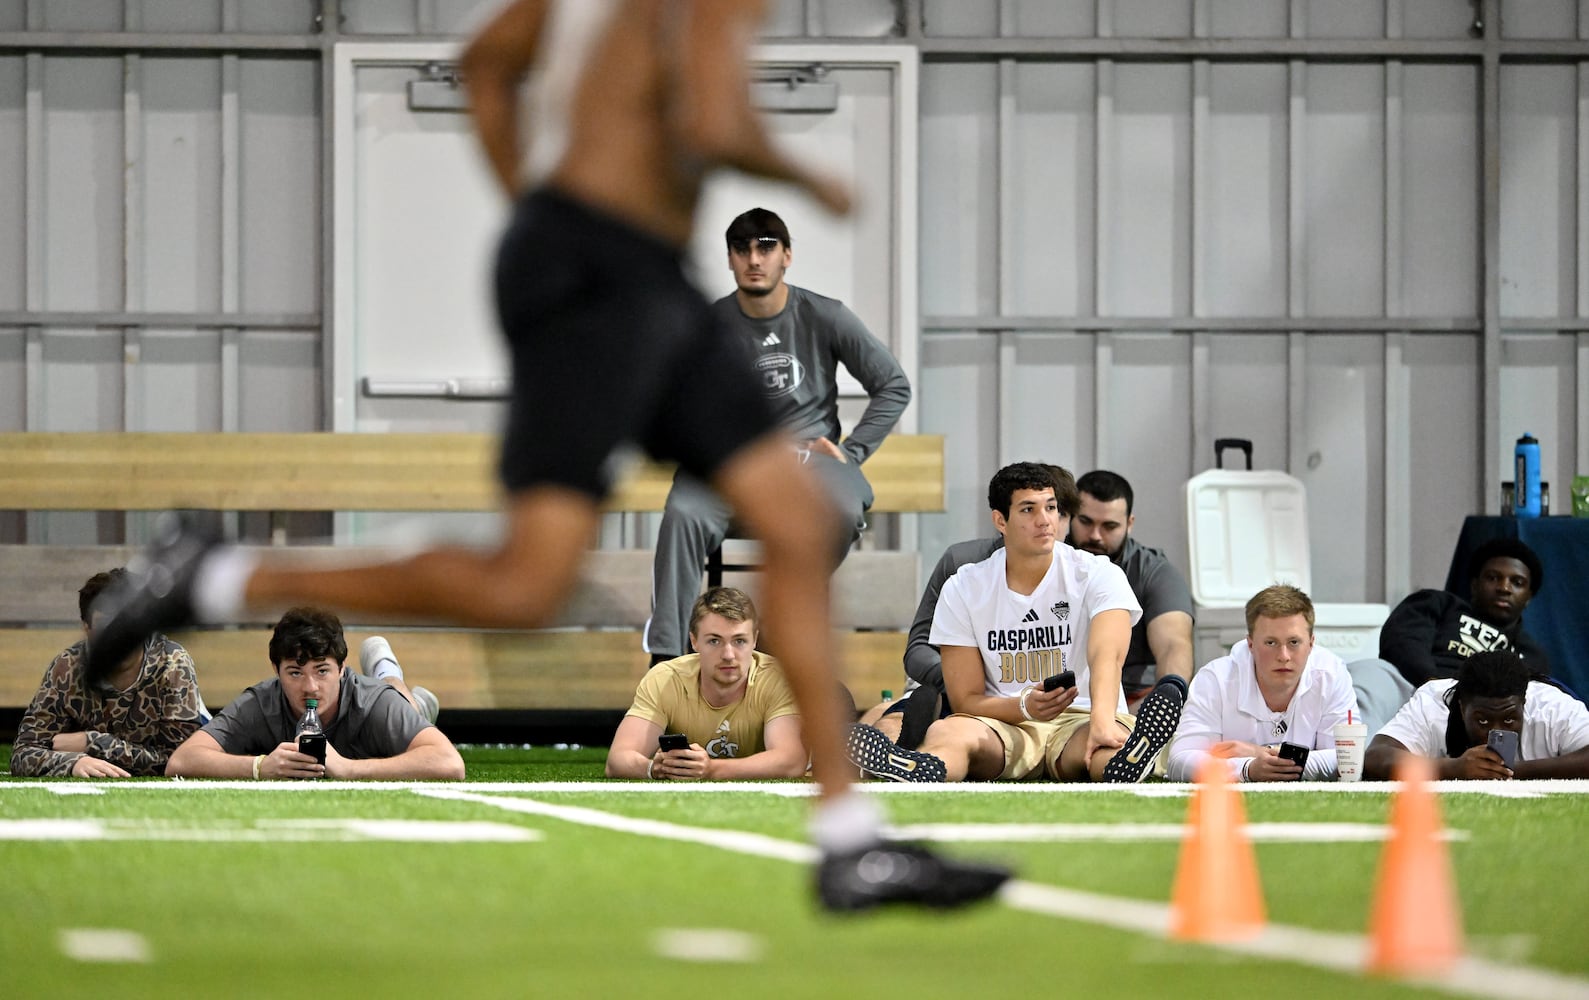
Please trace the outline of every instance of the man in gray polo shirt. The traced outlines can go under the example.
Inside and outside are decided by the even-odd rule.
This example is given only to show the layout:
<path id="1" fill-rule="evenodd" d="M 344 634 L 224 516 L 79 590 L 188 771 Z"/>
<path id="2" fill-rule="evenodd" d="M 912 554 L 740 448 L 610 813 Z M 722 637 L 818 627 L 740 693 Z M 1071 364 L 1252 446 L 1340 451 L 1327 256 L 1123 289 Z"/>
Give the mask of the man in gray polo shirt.
<path id="1" fill-rule="evenodd" d="M 836 541 L 836 561 L 841 560 L 863 527 L 874 494 L 859 466 L 880 446 L 909 403 L 911 391 L 907 376 L 889 351 L 842 302 L 784 282 L 785 272 L 792 262 L 792 241 L 783 220 L 769 210 L 755 207 L 734 219 L 725 233 L 729 262 L 738 290 L 714 303 L 715 316 L 727 328 L 740 334 L 777 420 L 801 442 L 801 456 L 819 472 L 842 513 L 843 529 Z M 723 541 L 730 524 L 729 508 L 707 485 L 681 471 L 676 476 L 660 524 L 653 570 L 652 609 L 645 633 L 645 646 L 654 664 L 686 653 L 689 613 L 701 590 L 705 557 Z M 868 405 L 848 437 L 842 440 L 838 408 L 837 366 L 842 364 L 870 396 Z"/>

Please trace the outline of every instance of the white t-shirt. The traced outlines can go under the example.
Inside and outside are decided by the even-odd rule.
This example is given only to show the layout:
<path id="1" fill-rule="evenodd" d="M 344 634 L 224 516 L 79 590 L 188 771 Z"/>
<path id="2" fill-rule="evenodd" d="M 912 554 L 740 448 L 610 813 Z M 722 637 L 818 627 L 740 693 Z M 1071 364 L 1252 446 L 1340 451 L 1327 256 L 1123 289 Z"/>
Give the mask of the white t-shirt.
<path id="1" fill-rule="evenodd" d="M 1007 553 L 1002 547 L 983 561 L 962 567 L 944 585 L 935 611 L 930 637 L 932 644 L 979 648 L 984 664 L 986 696 L 1017 697 L 1025 689 L 1067 669 L 1075 671 L 1078 694 L 1072 708 L 1090 710 L 1089 673 L 1085 654 L 1090 620 L 1105 610 L 1126 609 L 1133 625 L 1141 618 L 1142 610 L 1122 571 L 1105 557 L 1073 549 L 1069 544 L 1055 543 L 1053 561 L 1039 586 L 1030 596 L 1013 592 L 1006 583 Z M 1125 712 L 1124 692 L 1119 693 L 1117 711 Z"/>
<path id="2" fill-rule="evenodd" d="M 1230 654 L 1210 662 L 1195 673 L 1169 753 L 1168 776 L 1171 781 L 1193 781 L 1210 748 L 1221 741 L 1236 740 L 1263 746 L 1276 746 L 1285 741 L 1311 747 L 1302 780 L 1329 780 L 1338 776 L 1333 727 L 1347 721 L 1348 710 L 1357 719 L 1356 697 L 1347 667 L 1333 652 L 1315 643 L 1299 679 L 1298 687 L 1284 711 L 1274 712 L 1267 705 L 1258 686 L 1254 657 L 1246 638 L 1233 645 Z M 1232 780 L 1238 780 L 1250 757 L 1227 758 Z"/>
<path id="3" fill-rule="evenodd" d="M 1589 746 L 1589 707 L 1554 686 L 1536 681 L 1528 684 L 1524 704 L 1524 716 L 1520 742 L 1520 755 L 1523 761 L 1563 756 Z M 1397 740 L 1415 755 L 1432 758 L 1447 758 L 1446 736 L 1450 712 L 1446 699 L 1447 693 L 1456 682 L 1454 678 L 1432 680 L 1419 687 L 1408 702 L 1378 733 Z"/>

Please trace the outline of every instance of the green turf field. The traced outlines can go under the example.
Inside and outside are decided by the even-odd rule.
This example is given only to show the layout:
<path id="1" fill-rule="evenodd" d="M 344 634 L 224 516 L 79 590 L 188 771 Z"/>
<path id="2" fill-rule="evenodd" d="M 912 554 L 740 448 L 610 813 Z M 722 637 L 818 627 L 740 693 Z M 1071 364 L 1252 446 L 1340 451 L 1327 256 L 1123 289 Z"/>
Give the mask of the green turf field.
<path id="1" fill-rule="evenodd" d="M 0 944 L 0 996 L 516 996 L 979 997 L 1005 993 L 1202 996 L 1589 995 L 1589 881 L 1570 855 L 1589 810 L 1582 783 L 1517 784 L 1507 790 L 1550 793 L 1511 798 L 1448 788 L 1441 798 L 1473 962 L 1438 991 L 1362 977 L 1351 970 L 1359 960 L 1380 842 L 1353 838 L 1383 825 L 1390 797 L 1382 791 L 1266 791 L 1243 796 L 1255 839 L 1256 847 L 1272 930 L 1256 947 L 1297 961 L 1166 941 L 1161 933 L 1187 800 L 1182 786 L 1070 791 L 1052 788 L 929 790 L 876 787 L 897 826 L 958 841 L 945 849 L 1015 863 L 1022 882 L 1002 900 L 968 913 L 891 913 L 836 919 L 814 910 L 804 863 L 805 785 L 781 784 L 735 789 L 599 782 L 601 750 L 567 751 L 467 750 L 471 782 L 443 787 L 0 780 L 0 901 L 11 923 Z"/>

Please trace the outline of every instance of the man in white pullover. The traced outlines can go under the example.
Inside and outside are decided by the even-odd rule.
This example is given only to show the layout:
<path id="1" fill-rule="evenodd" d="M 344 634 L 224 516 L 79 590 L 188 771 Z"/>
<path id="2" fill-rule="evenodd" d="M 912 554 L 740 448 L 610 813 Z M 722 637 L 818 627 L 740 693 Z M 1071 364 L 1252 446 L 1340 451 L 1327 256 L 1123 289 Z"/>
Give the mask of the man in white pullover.
<path id="1" fill-rule="evenodd" d="M 1235 781 L 1333 780 L 1337 775 L 1333 727 L 1357 715 L 1354 690 L 1345 664 L 1331 651 L 1314 645 L 1314 608 L 1306 593 L 1290 585 L 1275 585 L 1258 592 L 1245 606 L 1248 637 L 1235 645 L 1229 655 L 1212 661 L 1193 675 L 1190 693 L 1169 751 L 1168 776 L 1173 781 L 1192 781 L 1208 757 L 1225 759 Z M 1309 750 L 1304 767 L 1279 754 L 1281 743 L 1297 744 Z"/>

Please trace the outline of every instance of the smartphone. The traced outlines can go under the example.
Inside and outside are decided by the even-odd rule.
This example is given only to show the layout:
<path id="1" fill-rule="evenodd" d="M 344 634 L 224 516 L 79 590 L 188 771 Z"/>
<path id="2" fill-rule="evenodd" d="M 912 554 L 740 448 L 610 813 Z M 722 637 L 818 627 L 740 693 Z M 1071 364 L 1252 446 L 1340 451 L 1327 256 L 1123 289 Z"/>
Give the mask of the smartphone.
<path id="1" fill-rule="evenodd" d="M 1520 755 L 1520 736 L 1516 731 L 1493 729 L 1488 732 L 1487 744 L 1489 748 L 1499 755 L 1508 769 L 1514 768 Z"/>
<path id="2" fill-rule="evenodd" d="M 1075 673 L 1071 670 L 1065 670 L 1057 674 L 1045 678 L 1042 685 L 1044 691 L 1053 691 L 1059 689 L 1067 689 L 1075 686 Z"/>
<path id="3" fill-rule="evenodd" d="M 318 764 L 324 765 L 326 756 L 326 738 L 324 734 L 316 735 L 306 734 L 298 737 L 298 751 L 314 757 Z"/>
<path id="4" fill-rule="evenodd" d="M 659 736 L 659 748 L 663 751 L 672 751 L 689 749 L 690 742 L 686 734 L 666 733 Z"/>
<path id="5" fill-rule="evenodd" d="M 1278 756 L 1293 762 L 1300 768 L 1305 766 L 1311 749 L 1303 745 L 1290 742 L 1282 742 L 1278 750 Z"/>

